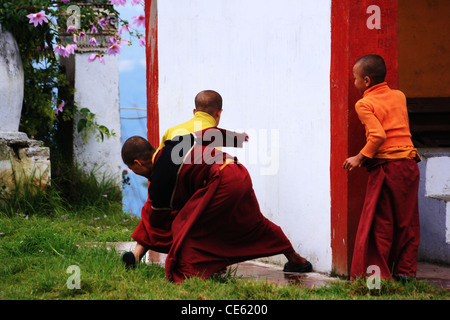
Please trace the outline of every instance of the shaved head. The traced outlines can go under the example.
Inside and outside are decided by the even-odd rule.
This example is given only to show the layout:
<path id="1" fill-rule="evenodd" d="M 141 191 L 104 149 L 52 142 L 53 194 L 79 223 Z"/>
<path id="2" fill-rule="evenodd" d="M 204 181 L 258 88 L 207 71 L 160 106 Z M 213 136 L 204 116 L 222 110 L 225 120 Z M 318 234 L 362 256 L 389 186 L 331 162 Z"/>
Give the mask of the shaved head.
<path id="1" fill-rule="evenodd" d="M 147 161 L 151 159 L 155 151 L 154 147 L 145 139 L 139 136 L 133 136 L 127 139 L 122 148 L 122 153 L 121 151 L 123 162 L 127 165 L 133 164 L 135 160 L 140 160 Z"/>
<path id="2" fill-rule="evenodd" d="M 368 76 L 373 82 L 375 84 L 381 83 L 385 81 L 386 71 L 386 66 L 384 61 L 382 57 L 378 55 L 373 54 L 367 55 L 362 57 L 356 61 L 355 65 L 359 64 L 361 68 L 360 67 L 362 77 Z"/>
<path id="3" fill-rule="evenodd" d="M 195 106 L 198 111 L 201 111 L 209 113 L 215 112 L 222 109 L 222 98 L 218 92 L 211 90 L 205 90 L 198 93 L 195 98 Z"/>

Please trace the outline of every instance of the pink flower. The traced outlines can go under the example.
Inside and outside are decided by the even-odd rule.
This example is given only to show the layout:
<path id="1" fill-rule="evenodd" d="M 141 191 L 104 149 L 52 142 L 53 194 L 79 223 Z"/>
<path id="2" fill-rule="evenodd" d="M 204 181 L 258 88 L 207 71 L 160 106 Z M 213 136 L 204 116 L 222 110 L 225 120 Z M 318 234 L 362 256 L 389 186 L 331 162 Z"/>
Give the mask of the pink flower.
<path id="1" fill-rule="evenodd" d="M 111 36 L 107 41 L 108 44 L 111 45 L 118 43 L 118 40 L 116 36 Z"/>
<path id="2" fill-rule="evenodd" d="M 143 0 L 131 0 L 131 4 L 134 5 L 132 6 L 140 4 L 142 1 Z"/>
<path id="3" fill-rule="evenodd" d="M 117 43 L 120 45 L 124 45 L 122 44 L 127 43 L 129 45 L 131 45 L 131 43 L 128 38 L 121 38 Z"/>
<path id="4" fill-rule="evenodd" d="M 30 14 L 26 16 L 30 19 L 29 23 L 33 23 L 36 28 L 38 24 L 42 25 L 44 21 L 45 22 L 48 23 L 48 21 L 47 17 L 44 13 L 40 12 L 39 13 L 31 14 Z"/>
<path id="5" fill-rule="evenodd" d="M 136 24 L 138 28 L 139 27 L 144 26 L 145 20 L 145 18 L 143 14 L 140 14 L 142 15 L 132 17 L 132 19 L 134 19 L 133 23 L 131 24 Z"/>
<path id="6" fill-rule="evenodd" d="M 81 39 L 85 37 L 86 35 L 86 33 L 84 32 L 80 32 L 79 35 L 80 40 Z"/>
<path id="7" fill-rule="evenodd" d="M 109 55 L 113 54 L 112 55 L 120 54 L 120 52 L 121 46 L 118 44 L 116 43 L 114 44 L 107 49 L 107 54 Z"/>
<path id="8" fill-rule="evenodd" d="M 65 105 L 65 101 L 63 99 L 61 103 L 59 106 L 54 112 L 57 116 L 59 112 L 62 112 Z"/>
<path id="9" fill-rule="evenodd" d="M 109 23 L 109 18 L 103 18 L 98 21 L 98 25 L 103 29 L 105 29 L 106 24 Z"/>
<path id="10" fill-rule="evenodd" d="M 118 33 L 118 35 L 121 35 L 123 31 L 129 32 L 130 30 L 130 25 L 126 24 L 124 25 L 123 25 L 120 29 Z"/>
<path id="11" fill-rule="evenodd" d="M 62 54 L 65 50 L 65 49 L 61 44 L 60 46 L 59 44 L 55 46 L 54 51 L 56 53 L 60 55 L 62 55 Z"/>
<path id="12" fill-rule="evenodd" d="M 110 0 L 110 3 L 113 5 L 121 5 L 125 6 L 126 4 L 126 0 Z"/>
<path id="13" fill-rule="evenodd" d="M 61 45 L 57 45 L 54 50 L 54 52 L 59 54 L 59 55 L 64 57 L 68 57 L 72 54 L 74 54 L 76 49 L 77 49 L 77 45 L 75 44 L 69 44 L 65 47 Z"/>
<path id="14" fill-rule="evenodd" d="M 76 31 L 76 27 L 73 25 L 69 26 L 67 29 L 67 33 L 74 33 Z"/>
<path id="15" fill-rule="evenodd" d="M 98 58 L 100 62 L 100 63 L 105 64 L 103 57 L 103 54 L 98 54 L 98 53 L 96 54 L 94 53 L 89 56 L 88 61 L 91 62 L 95 61 L 96 58 Z"/>
<path id="16" fill-rule="evenodd" d="M 97 46 L 97 42 L 95 38 L 93 37 L 89 39 L 89 43 L 94 46 Z"/>
<path id="17" fill-rule="evenodd" d="M 139 43 L 140 46 L 145 47 L 145 37 L 143 34 L 140 38 Z"/>
<path id="18" fill-rule="evenodd" d="M 96 25 L 92 25 L 91 32 L 92 33 L 98 33 L 98 29 L 94 26 Z"/>
<path id="19" fill-rule="evenodd" d="M 77 49 L 77 45 L 75 44 L 67 44 L 65 50 L 65 54 L 63 56 L 67 57 L 71 55 L 72 54 L 74 54 L 76 49 Z"/>

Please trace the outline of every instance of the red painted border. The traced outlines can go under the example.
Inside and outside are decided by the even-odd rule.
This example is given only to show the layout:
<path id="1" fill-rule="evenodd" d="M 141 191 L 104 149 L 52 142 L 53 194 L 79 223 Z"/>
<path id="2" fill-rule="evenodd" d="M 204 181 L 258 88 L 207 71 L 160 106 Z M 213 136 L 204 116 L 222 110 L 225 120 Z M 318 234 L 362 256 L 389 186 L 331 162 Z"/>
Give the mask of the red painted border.
<path id="1" fill-rule="evenodd" d="M 146 72 L 147 86 L 147 140 L 156 148 L 159 144 L 159 110 L 158 103 L 159 81 L 158 52 L 158 19 L 157 0 L 145 0 L 145 6 L 146 42 L 146 60 L 147 68 Z"/>
<path id="2" fill-rule="evenodd" d="M 330 165 L 331 193 L 331 233 L 332 263 L 334 271 L 339 274 L 348 275 L 351 264 L 355 236 L 365 193 L 367 174 L 364 168 L 348 172 L 342 169 L 342 162 L 349 156 L 356 155 L 365 143 L 364 130 L 354 110 L 354 104 L 360 97 L 353 84 L 352 69 L 354 62 L 360 57 L 367 54 L 380 54 L 385 59 L 388 71 L 387 82 L 393 88 L 398 88 L 398 62 L 397 23 L 397 0 L 332 0 L 331 17 L 331 68 L 330 73 L 331 119 L 331 161 Z M 377 5 L 381 10 L 381 29 L 369 29 L 366 24 L 367 20 L 372 14 L 367 12 L 367 8 L 371 5 Z"/>
<path id="3" fill-rule="evenodd" d="M 342 168 L 341 164 L 348 155 L 348 98 L 349 84 L 348 77 L 349 63 L 348 59 L 349 47 L 349 27 L 348 23 L 349 15 L 349 5 L 348 1 L 332 1 L 331 16 L 331 56 L 330 79 L 330 96 L 331 100 L 330 121 L 331 134 L 330 175 L 331 191 L 330 189 L 331 201 L 331 231 L 332 265 L 335 272 L 339 274 L 348 274 L 348 269 L 347 230 L 347 224 L 348 202 L 347 196 L 348 184 L 347 174 Z"/>

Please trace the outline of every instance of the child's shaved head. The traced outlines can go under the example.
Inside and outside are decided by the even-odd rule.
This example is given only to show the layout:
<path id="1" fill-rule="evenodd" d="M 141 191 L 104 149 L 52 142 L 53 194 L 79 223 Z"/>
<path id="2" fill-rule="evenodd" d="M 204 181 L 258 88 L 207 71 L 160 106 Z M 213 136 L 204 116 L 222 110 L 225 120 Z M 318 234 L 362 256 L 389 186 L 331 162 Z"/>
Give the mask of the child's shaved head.
<path id="1" fill-rule="evenodd" d="M 150 160 L 155 150 L 148 141 L 143 138 L 139 136 L 134 136 L 127 139 L 122 148 L 122 158 L 124 163 L 128 165 L 133 164 L 134 160 Z"/>
<path id="2" fill-rule="evenodd" d="M 386 66 L 384 60 L 381 56 L 375 54 L 371 54 L 362 57 L 356 61 L 355 65 L 360 63 L 361 69 L 362 77 L 368 76 L 372 80 L 374 85 L 385 81 L 386 71 Z"/>

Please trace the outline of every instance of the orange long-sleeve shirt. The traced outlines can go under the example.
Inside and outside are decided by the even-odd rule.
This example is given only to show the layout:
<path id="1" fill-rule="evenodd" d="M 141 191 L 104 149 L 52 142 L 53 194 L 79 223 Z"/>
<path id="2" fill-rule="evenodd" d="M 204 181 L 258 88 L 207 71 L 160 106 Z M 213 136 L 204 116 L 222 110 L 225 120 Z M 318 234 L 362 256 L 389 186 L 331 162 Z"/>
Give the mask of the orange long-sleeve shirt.
<path id="1" fill-rule="evenodd" d="M 362 98 L 356 103 L 355 108 L 358 116 L 365 128 L 366 134 L 366 143 L 360 153 L 369 158 L 394 159 L 408 158 L 415 159 L 419 157 L 411 139 L 411 136 L 405 96 L 401 91 L 390 89 L 386 82 L 383 82 L 367 89 L 364 93 Z"/>

